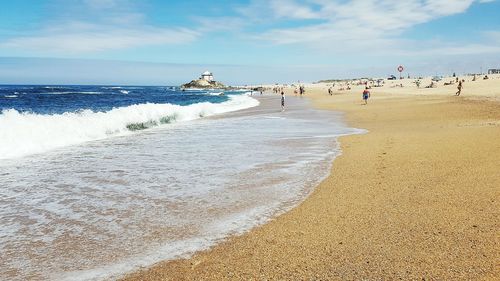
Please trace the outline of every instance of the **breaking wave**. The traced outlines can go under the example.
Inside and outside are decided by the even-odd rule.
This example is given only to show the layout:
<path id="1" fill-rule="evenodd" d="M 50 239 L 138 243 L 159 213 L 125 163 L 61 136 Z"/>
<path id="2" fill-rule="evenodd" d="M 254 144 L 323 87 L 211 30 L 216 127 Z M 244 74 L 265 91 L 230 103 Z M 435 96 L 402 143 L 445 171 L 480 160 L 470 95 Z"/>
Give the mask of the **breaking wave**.
<path id="1" fill-rule="evenodd" d="M 14 109 L 3 110 L 0 115 L 0 159 L 14 158 L 42 152 L 61 147 L 107 138 L 113 136 L 129 134 L 134 131 L 141 130 L 170 123 L 187 121 L 213 115 L 257 106 L 260 102 L 245 95 L 230 95 L 228 101 L 221 103 L 213 103 L 205 102 L 183 106 L 171 104 L 160 104 L 148 103 L 116 108 L 106 112 L 96 112 L 89 110 L 85 110 L 78 112 L 68 112 L 61 114 L 48 115 L 24 112 L 20 112 Z"/>

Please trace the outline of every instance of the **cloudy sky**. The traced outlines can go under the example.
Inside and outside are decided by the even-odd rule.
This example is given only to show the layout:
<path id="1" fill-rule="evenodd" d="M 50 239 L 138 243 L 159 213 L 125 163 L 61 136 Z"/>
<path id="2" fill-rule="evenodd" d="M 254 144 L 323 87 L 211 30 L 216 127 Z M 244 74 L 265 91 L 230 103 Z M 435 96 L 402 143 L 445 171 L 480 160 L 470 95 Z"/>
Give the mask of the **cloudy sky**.
<path id="1" fill-rule="evenodd" d="M 384 76 L 395 74 L 397 66 L 402 64 L 410 75 L 428 75 L 476 72 L 492 67 L 500 68 L 500 1 L 486 0 L 270 0 L 231 1 L 215 0 L 196 1 L 125 0 L 19 0 L 15 1 L 2 1 L 0 12 L 0 83 L 101 84 L 132 84 L 175 85 L 194 78 L 207 69 L 215 73 L 216 79 L 233 84 L 309 81 L 331 78 L 344 78 L 366 76 Z"/>

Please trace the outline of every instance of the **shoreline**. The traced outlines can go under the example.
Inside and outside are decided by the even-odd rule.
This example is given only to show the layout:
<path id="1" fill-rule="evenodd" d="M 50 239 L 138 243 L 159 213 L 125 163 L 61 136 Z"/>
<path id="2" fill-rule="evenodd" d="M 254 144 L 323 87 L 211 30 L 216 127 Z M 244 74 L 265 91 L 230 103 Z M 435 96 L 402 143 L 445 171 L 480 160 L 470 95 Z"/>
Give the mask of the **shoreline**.
<path id="1" fill-rule="evenodd" d="M 349 127 L 368 128 L 369 134 L 340 137 L 342 155 L 335 159 L 329 176 L 298 206 L 268 223 L 240 236 L 233 237 L 209 250 L 197 253 L 189 259 L 162 262 L 148 269 L 128 275 L 124 280 L 261 279 L 370 279 L 399 278 L 408 279 L 425 278 L 492 279 L 500 273 L 495 260 L 499 260 L 498 223 L 498 203 L 500 180 L 495 174 L 500 154 L 498 143 L 500 110 L 498 102 L 439 96 L 406 96 L 379 93 L 363 108 L 357 94 L 344 94 L 331 97 L 314 88 L 305 97 L 311 97 L 315 108 L 341 110 Z"/>

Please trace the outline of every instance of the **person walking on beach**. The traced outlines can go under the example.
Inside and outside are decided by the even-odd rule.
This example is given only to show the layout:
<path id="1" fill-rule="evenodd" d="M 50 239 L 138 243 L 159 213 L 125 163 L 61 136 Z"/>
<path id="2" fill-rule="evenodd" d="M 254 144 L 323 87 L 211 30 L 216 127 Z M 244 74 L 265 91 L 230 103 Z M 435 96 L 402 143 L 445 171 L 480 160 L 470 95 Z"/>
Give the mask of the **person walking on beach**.
<path id="1" fill-rule="evenodd" d="M 368 87 L 365 87 L 365 89 L 362 94 L 363 99 L 365 103 L 366 106 L 367 102 L 367 101 L 370 96 L 370 91 L 369 93 Z"/>
<path id="2" fill-rule="evenodd" d="M 281 110 L 284 111 L 285 109 L 285 100 L 284 93 L 285 92 L 281 91 Z"/>
<path id="3" fill-rule="evenodd" d="M 455 95 L 458 96 L 460 96 L 462 88 L 463 88 L 462 81 L 463 80 L 460 80 L 457 87 L 458 90 Z"/>

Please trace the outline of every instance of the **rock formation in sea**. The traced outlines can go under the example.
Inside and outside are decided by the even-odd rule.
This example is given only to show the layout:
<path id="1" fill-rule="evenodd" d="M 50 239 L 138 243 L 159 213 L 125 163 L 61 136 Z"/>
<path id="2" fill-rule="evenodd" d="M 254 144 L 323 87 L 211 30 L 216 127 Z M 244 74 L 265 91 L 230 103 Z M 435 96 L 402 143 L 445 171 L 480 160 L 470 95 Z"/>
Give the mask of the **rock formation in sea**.
<path id="1" fill-rule="evenodd" d="M 222 89 L 227 88 L 225 85 L 220 82 L 214 80 L 212 73 L 208 71 L 207 71 L 203 73 L 199 79 L 193 80 L 190 82 L 182 85 L 181 88 L 184 89 L 194 88 L 211 89 Z"/>

